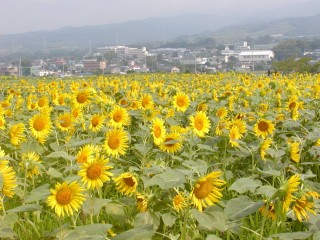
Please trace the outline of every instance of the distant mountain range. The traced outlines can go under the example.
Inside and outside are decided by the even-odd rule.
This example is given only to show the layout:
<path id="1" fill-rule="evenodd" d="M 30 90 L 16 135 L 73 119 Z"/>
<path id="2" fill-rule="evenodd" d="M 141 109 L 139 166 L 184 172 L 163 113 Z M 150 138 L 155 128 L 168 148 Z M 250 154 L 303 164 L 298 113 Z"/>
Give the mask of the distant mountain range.
<path id="1" fill-rule="evenodd" d="M 231 41 L 235 39 L 243 38 L 247 36 L 253 37 L 257 37 L 267 35 L 282 35 L 290 37 L 305 37 L 320 36 L 320 29 L 319 25 L 320 21 L 320 13 L 314 16 L 306 17 L 289 18 L 277 20 L 269 21 L 264 21 L 247 24 L 235 25 L 222 28 L 214 32 L 206 33 L 207 36 L 213 37 L 221 40 L 221 38 L 228 39 Z"/>
<path id="2" fill-rule="evenodd" d="M 232 41 L 236 39 L 242 39 L 248 36 L 256 37 L 265 35 L 282 34 L 288 36 L 305 36 L 307 35 L 320 36 L 320 13 L 316 15 L 308 17 L 288 18 L 277 20 L 262 20 L 249 23 L 243 20 L 241 24 L 236 24 L 240 18 L 238 17 L 232 18 L 222 17 L 215 15 L 188 15 L 166 18 L 152 18 L 136 21 L 131 21 L 122 23 L 110 24 L 96 26 L 74 27 L 67 27 L 51 31 L 40 31 L 6 35 L 0 35 L 0 49 L 26 49 L 79 48 L 89 48 L 90 43 L 94 47 L 115 44 L 123 45 L 152 42 L 158 42 L 163 43 L 167 41 L 176 39 L 182 36 L 185 38 L 208 37 L 213 37 L 225 41 Z"/>
<path id="3" fill-rule="evenodd" d="M 119 45 L 158 41 L 163 42 L 170 40 L 182 35 L 191 35 L 200 33 L 204 31 L 214 31 L 224 26 L 234 23 L 234 20 L 229 18 L 210 15 L 185 15 L 183 16 L 164 18 L 150 18 L 142 20 L 94 26 L 74 27 L 67 27 L 51 31 L 40 31 L 6 35 L 0 35 L 0 49 L 17 48 L 40 48 L 79 47 L 79 48 L 88 47 L 91 41 L 92 46 L 104 46 L 110 44 L 121 44 Z"/>

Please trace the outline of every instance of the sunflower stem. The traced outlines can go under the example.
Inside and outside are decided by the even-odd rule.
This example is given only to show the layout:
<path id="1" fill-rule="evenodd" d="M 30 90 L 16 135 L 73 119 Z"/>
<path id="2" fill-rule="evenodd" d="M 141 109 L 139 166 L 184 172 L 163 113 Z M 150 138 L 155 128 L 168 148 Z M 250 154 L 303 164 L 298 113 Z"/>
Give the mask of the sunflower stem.
<path id="1" fill-rule="evenodd" d="M 3 215 L 4 217 L 6 214 L 6 212 L 4 204 L 4 197 L 5 197 L 4 195 L 1 199 L 1 204 Z"/>
<path id="2" fill-rule="evenodd" d="M 72 214 L 71 218 L 72 222 L 72 226 L 71 226 L 74 230 L 76 227 L 76 220 Z"/>
<path id="3" fill-rule="evenodd" d="M 264 229 L 267 218 L 267 214 L 263 214 L 262 226 L 261 227 L 260 238 L 258 239 L 262 240 L 263 239 Z M 270 199 L 269 201 L 267 201 L 265 210 L 266 209 L 268 212 L 270 204 Z"/>
<path id="4" fill-rule="evenodd" d="M 181 231 L 181 240 L 186 240 L 187 232 L 187 225 L 188 211 L 186 211 L 188 210 L 184 211 L 183 224 Z"/>
<path id="5" fill-rule="evenodd" d="M 25 166 L 24 179 L 24 185 L 23 196 L 25 196 L 26 190 L 27 180 L 28 166 L 28 162 L 25 162 Z"/>

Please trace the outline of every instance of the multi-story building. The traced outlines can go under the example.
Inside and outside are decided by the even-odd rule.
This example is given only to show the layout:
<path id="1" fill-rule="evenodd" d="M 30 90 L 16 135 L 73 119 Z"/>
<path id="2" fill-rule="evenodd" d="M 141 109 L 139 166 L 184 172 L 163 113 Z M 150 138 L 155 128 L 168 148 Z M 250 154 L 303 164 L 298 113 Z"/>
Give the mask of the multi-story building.
<path id="1" fill-rule="evenodd" d="M 106 47 L 102 47 L 97 50 L 99 53 L 103 55 L 108 54 L 114 54 L 115 56 L 116 57 L 120 59 L 141 59 L 145 57 L 148 53 L 145 47 L 141 48 L 142 49 L 136 48 L 131 48 L 124 46 L 108 46 Z"/>
<path id="2" fill-rule="evenodd" d="M 100 62 L 95 59 L 86 59 L 82 61 L 83 66 L 83 70 L 86 71 L 90 71 L 88 72 L 94 71 L 103 70 L 105 69 L 107 64 L 106 65 L 106 61 L 100 61 Z"/>
<path id="3" fill-rule="evenodd" d="M 239 62 L 266 62 L 270 61 L 274 58 L 274 54 L 273 51 L 267 50 L 262 51 L 256 50 L 252 50 L 254 51 L 244 51 L 240 52 L 239 57 Z"/>

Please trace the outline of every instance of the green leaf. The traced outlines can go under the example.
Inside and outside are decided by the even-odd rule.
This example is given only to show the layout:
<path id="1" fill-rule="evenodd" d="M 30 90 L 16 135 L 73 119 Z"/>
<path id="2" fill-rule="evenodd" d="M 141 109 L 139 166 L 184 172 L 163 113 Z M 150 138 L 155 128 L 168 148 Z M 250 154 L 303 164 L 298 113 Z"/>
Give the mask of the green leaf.
<path id="1" fill-rule="evenodd" d="M 44 200 L 45 199 L 50 195 L 49 184 L 45 184 L 31 191 L 26 198 L 24 202 L 27 203 L 31 202 L 36 201 Z"/>
<path id="2" fill-rule="evenodd" d="M 315 233 L 314 232 L 313 239 L 314 240 L 319 240 L 320 238 L 320 231 L 319 231 Z"/>
<path id="3" fill-rule="evenodd" d="M 38 204 L 25 204 L 27 205 L 23 205 L 9 210 L 6 212 L 15 213 L 25 212 L 34 211 L 40 210 L 42 209 L 40 205 Z"/>
<path id="4" fill-rule="evenodd" d="M 213 147 L 205 144 L 197 144 L 197 146 L 200 150 L 201 149 L 209 151 L 214 152 L 217 150 L 213 149 Z"/>
<path id="5" fill-rule="evenodd" d="M 153 226 L 151 223 L 150 225 L 142 226 L 143 227 L 134 228 L 125 232 L 115 236 L 116 237 L 110 238 L 113 240 L 145 240 L 152 239 L 152 237 L 154 234 Z"/>
<path id="6" fill-rule="evenodd" d="M 192 209 L 191 212 L 192 216 L 198 221 L 199 225 L 200 228 L 212 231 L 217 229 L 218 230 L 222 232 L 225 232 L 229 227 L 227 221 L 227 217 L 225 213 L 220 211 L 208 211 L 200 212 L 196 209 Z"/>
<path id="7" fill-rule="evenodd" d="M 114 203 L 116 202 L 111 202 L 106 204 L 104 209 L 105 213 L 109 215 L 109 216 L 120 224 L 123 224 L 127 222 L 128 220 L 124 206 L 122 204 Z"/>
<path id="8" fill-rule="evenodd" d="M 193 161 L 189 160 L 187 161 L 185 161 L 181 164 L 184 166 L 191 169 L 196 173 L 200 174 L 201 175 L 207 172 L 208 167 L 206 162 L 202 160 Z"/>
<path id="9" fill-rule="evenodd" d="M 215 235 L 210 234 L 210 235 L 207 236 L 206 240 L 223 240 L 221 238 Z"/>
<path id="10" fill-rule="evenodd" d="M 102 207 L 107 205 L 107 204 L 111 202 L 111 200 L 109 199 L 91 198 L 92 199 L 87 199 L 84 203 L 82 207 L 83 213 L 87 215 L 90 215 L 88 214 L 93 213 L 95 215 L 99 213 Z"/>
<path id="11" fill-rule="evenodd" d="M 27 152 L 34 151 L 38 153 L 38 154 L 42 154 L 44 150 L 43 146 L 37 142 L 32 141 L 30 142 L 23 142 L 20 146 L 22 152 Z"/>
<path id="12" fill-rule="evenodd" d="M 281 172 L 273 169 L 267 170 L 263 170 L 257 169 L 257 172 L 260 174 L 267 176 L 274 176 L 276 177 L 281 176 Z"/>
<path id="13" fill-rule="evenodd" d="M 138 227 L 145 226 L 145 225 L 152 224 L 153 226 L 153 219 L 149 212 L 142 212 L 137 214 L 134 220 L 134 227 Z"/>
<path id="14" fill-rule="evenodd" d="M 56 152 L 50 153 L 50 154 L 46 156 L 49 158 L 63 158 L 67 160 L 71 161 L 75 160 L 75 157 L 63 151 L 58 151 Z"/>
<path id="15" fill-rule="evenodd" d="M 46 174 L 55 178 L 63 178 L 63 174 L 58 171 L 54 168 L 50 167 L 46 173 L 48 173 Z"/>
<path id="16" fill-rule="evenodd" d="M 66 146 L 71 147 L 77 147 L 83 145 L 88 144 L 92 142 L 90 139 L 86 139 L 84 140 L 78 141 L 78 139 L 73 138 L 72 140 L 67 143 L 69 144 L 66 144 Z"/>
<path id="17" fill-rule="evenodd" d="M 245 196 L 240 196 L 240 197 L 232 199 L 228 201 L 225 207 L 225 212 L 229 219 L 234 220 L 240 219 L 249 215 L 255 212 L 261 207 L 263 206 L 264 202 L 264 201 L 253 202 L 249 197 Z"/>
<path id="18" fill-rule="evenodd" d="M 176 218 L 172 216 L 172 215 L 168 213 L 164 213 L 162 216 L 162 220 L 163 220 L 165 226 L 172 227 L 176 220 Z"/>
<path id="19" fill-rule="evenodd" d="M 138 150 L 142 155 L 146 155 L 152 148 L 153 146 L 150 144 L 146 145 L 142 144 L 135 144 L 134 146 L 136 150 Z"/>
<path id="20" fill-rule="evenodd" d="M 16 234 L 13 230 L 13 229 L 6 227 L 1 226 L 0 229 L 0 238 L 3 239 L 18 239 L 16 238 Z"/>
<path id="21" fill-rule="evenodd" d="M 273 158 L 277 158 L 285 155 L 286 153 L 285 151 L 281 150 L 282 149 L 276 151 L 275 149 L 269 148 L 271 149 L 266 149 L 265 152 Z"/>
<path id="22" fill-rule="evenodd" d="M 62 147 L 63 146 L 59 145 L 55 142 L 51 143 L 49 145 L 53 151 L 58 152 L 56 151 L 61 151 Z"/>
<path id="23" fill-rule="evenodd" d="M 69 232 L 65 237 L 65 239 L 73 240 L 82 239 L 80 240 L 89 239 L 105 239 L 106 234 L 108 230 L 113 226 L 109 224 L 91 224 L 89 225 L 81 226 L 77 227 L 72 231 Z"/>
<path id="24" fill-rule="evenodd" d="M 146 181 L 145 185 L 146 187 L 155 185 L 159 185 L 161 189 L 167 189 L 180 186 L 181 185 L 185 182 L 185 176 L 182 172 L 168 168 L 164 173 L 157 174 L 148 181 Z"/>
<path id="25" fill-rule="evenodd" d="M 305 239 L 309 238 L 312 234 L 313 233 L 303 232 L 291 232 L 289 233 L 282 233 L 273 235 L 269 238 L 273 238 L 277 237 L 281 240 L 290 240 L 294 239 L 296 240 Z"/>
<path id="26" fill-rule="evenodd" d="M 233 190 L 238 192 L 238 193 L 242 194 L 248 191 L 250 191 L 253 193 L 255 192 L 256 188 L 260 187 L 262 184 L 260 180 L 249 178 L 239 178 L 241 179 L 237 179 L 229 188 L 229 190 Z"/>
<path id="27" fill-rule="evenodd" d="M 13 227 L 16 222 L 18 221 L 18 217 L 17 214 L 13 213 L 8 213 L 8 214 L 4 216 L 0 216 L 0 238 L 3 239 L 18 239 L 16 238 L 16 234 L 13 230 Z"/>
<path id="28" fill-rule="evenodd" d="M 257 189 L 256 194 L 264 195 L 268 197 L 268 198 L 272 197 L 277 190 L 278 189 L 276 189 L 273 187 L 269 185 L 264 185 L 266 186 L 262 186 Z"/>

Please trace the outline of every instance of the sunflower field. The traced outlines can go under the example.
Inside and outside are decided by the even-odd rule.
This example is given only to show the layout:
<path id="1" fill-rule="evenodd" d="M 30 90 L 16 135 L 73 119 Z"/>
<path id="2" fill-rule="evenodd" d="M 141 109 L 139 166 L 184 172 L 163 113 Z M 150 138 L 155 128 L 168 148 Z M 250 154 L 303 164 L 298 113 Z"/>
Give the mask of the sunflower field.
<path id="1" fill-rule="evenodd" d="M 0 82 L 0 239 L 112 239 L 116 240 L 145 239 L 204 239 L 208 240 L 235 239 L 320 239 L 320 75 L 274 75 L 270 77 L 245 74 L 221 73 L 212 75 L 174 74 L 154 74 L 65 79 L 10 79 L 3 77 Z"/>

